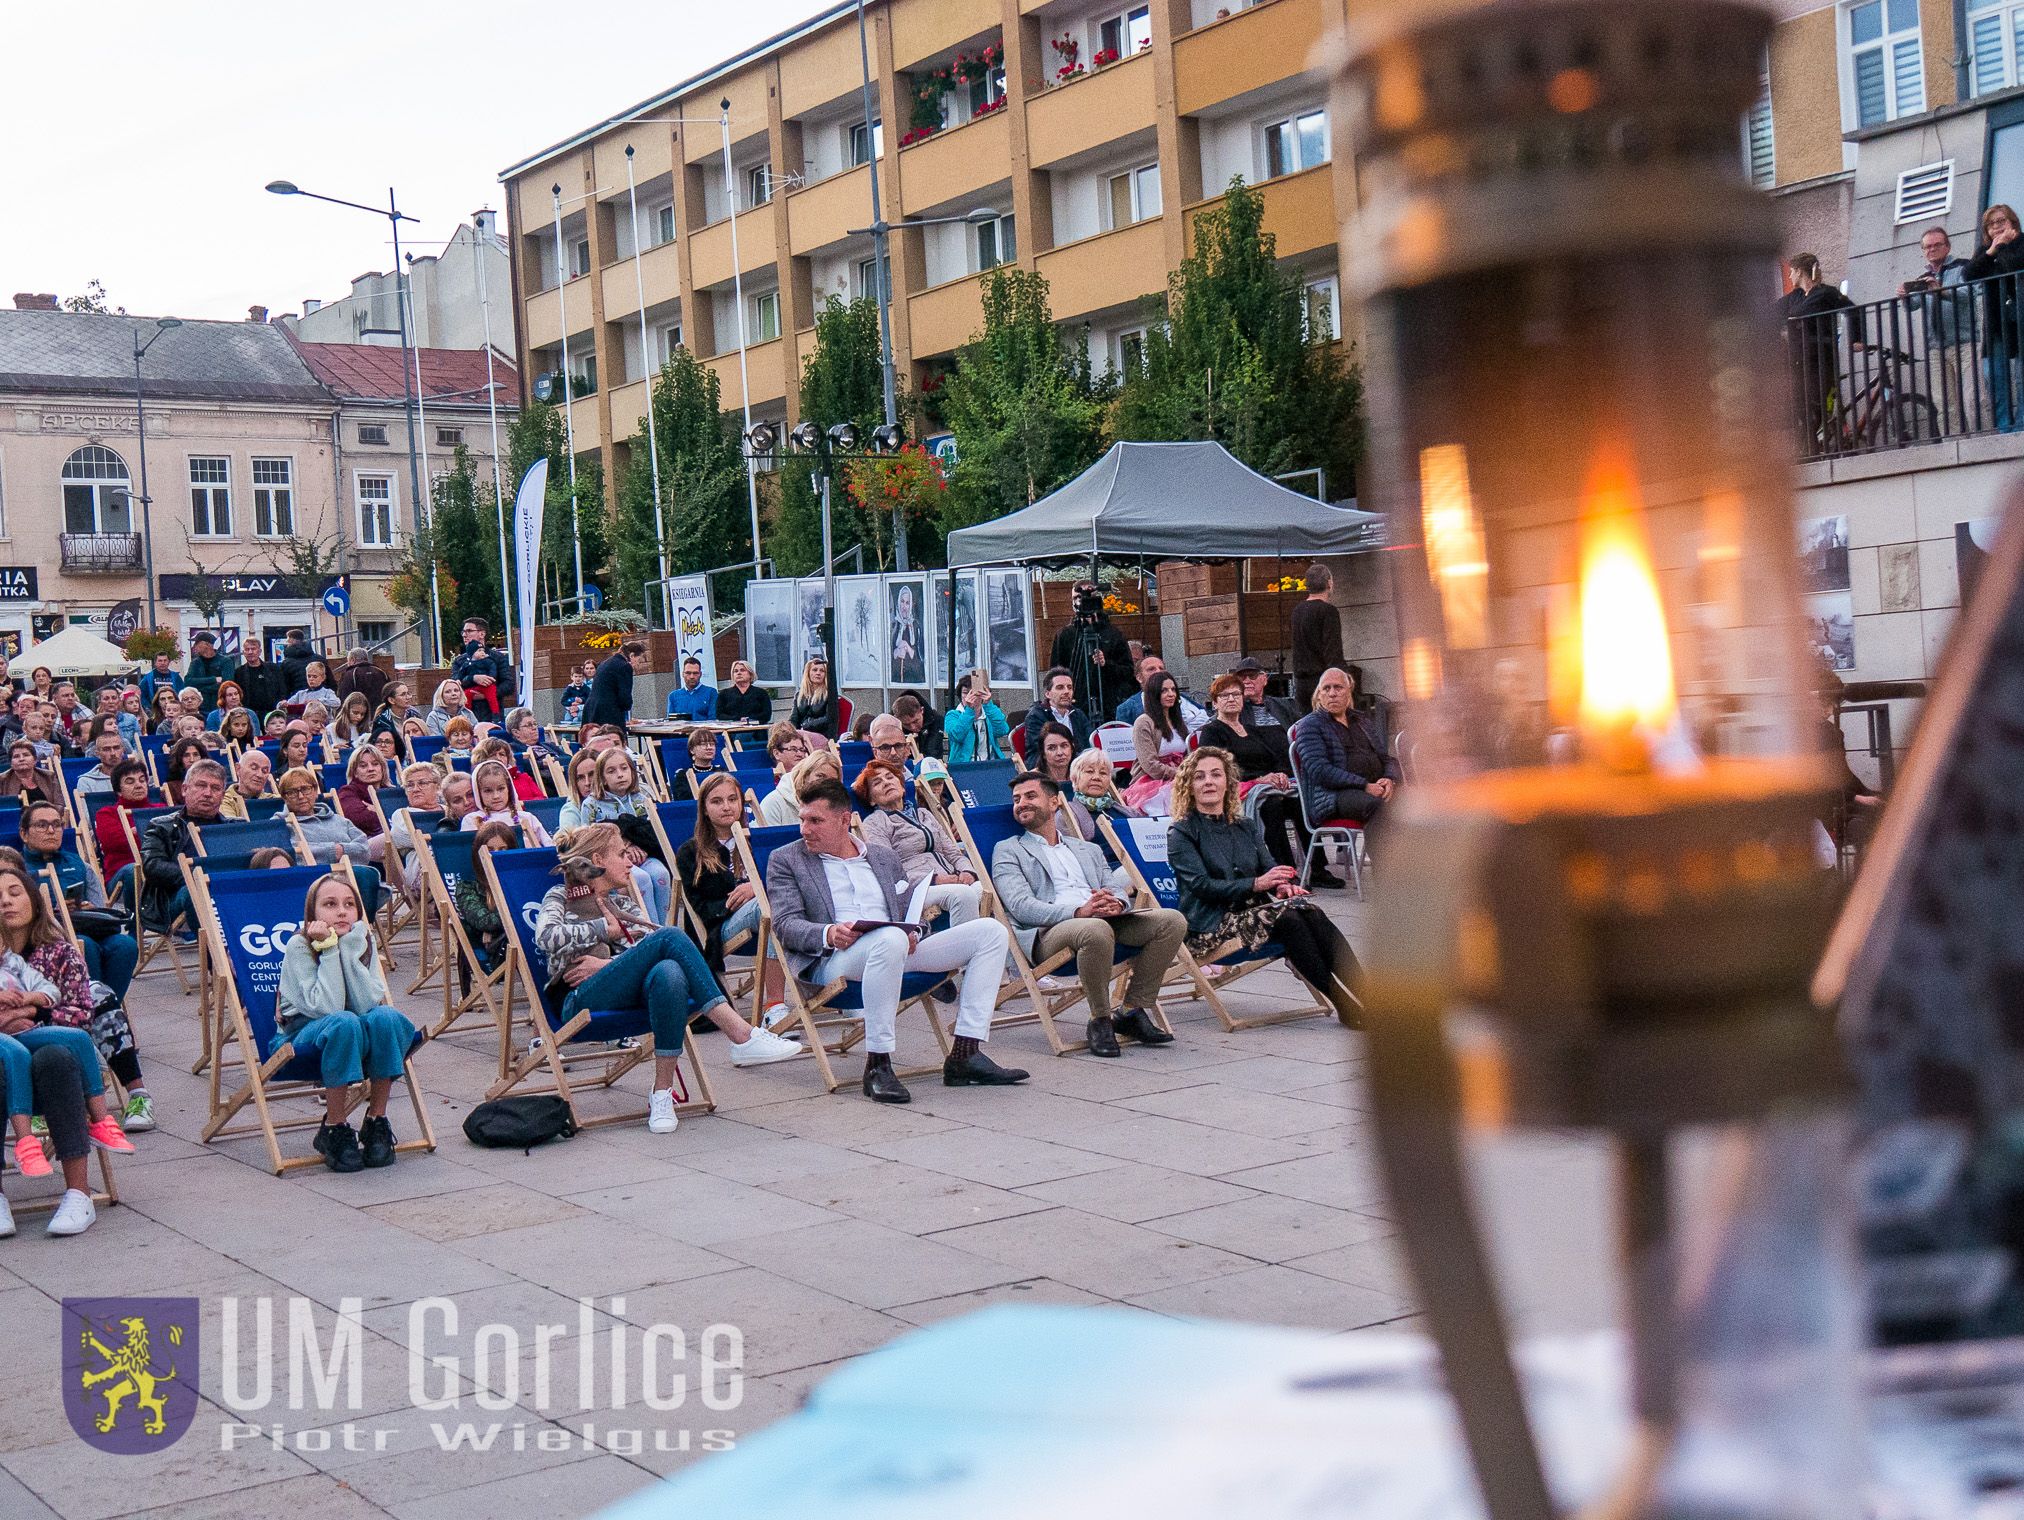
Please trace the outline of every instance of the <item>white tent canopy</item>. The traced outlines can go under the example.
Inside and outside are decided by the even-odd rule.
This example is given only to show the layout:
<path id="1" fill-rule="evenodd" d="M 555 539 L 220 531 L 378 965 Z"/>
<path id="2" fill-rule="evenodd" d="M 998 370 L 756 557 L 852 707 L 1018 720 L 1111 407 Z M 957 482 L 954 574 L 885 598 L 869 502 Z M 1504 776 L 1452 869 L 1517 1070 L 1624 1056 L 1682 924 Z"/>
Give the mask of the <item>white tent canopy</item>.
<path id="1" fill-rule="evenodd" d="M 92 633 L 82 625 L 71 625 L 45 640 L 33 645 L 9 662 L 6 673 L 13 679 L 23 679 L 38 667 L 47 667 L 57 679 L 100 678 L 127 674 L 139 668 L 141 662 L 129 659 L 118 646 Z"/>
<path id="2" fill-rule="evenodd" d="M 1338 555 L 1381 547 L 1381 515 L 1317 502 L 1247 468 L 1218 443 L 1211 442 L 1117 443 L 1081 475 L 1024 510 L 950 534 L 948 559 L 952 567 L 1085 559 L 1222 559 Z"/>

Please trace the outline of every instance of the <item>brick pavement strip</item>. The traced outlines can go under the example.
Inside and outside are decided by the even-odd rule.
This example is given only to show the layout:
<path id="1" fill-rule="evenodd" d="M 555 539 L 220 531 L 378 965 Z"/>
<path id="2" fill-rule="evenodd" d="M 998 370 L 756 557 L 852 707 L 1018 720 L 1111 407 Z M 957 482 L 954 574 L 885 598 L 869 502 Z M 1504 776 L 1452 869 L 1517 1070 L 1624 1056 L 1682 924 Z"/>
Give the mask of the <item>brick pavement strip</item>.
<path id="1" fill-rule="evenodd" d="M 199 1144 L 207 1079 L 188 1074 L 197 1046 L 194 1001 L 152 975 L 131 1003 L 163 1127 L 120 1172 L 124 1200 L 79 1241 L 47 1240 L 33 1221 L 0 1247 L 0 1366 L 46 1369 L 47 1398 L 0 1401 L 0 1515 L 106 1517 L 154 1512 L 182 1520 L 284 1514 L 295 1520 L 529 1512 L 583 1515 L 701 1456 L 714 1431 L 735 1439 L 777 1419 L 840 1363 L 918 1326 L 998 1303 L 1134 1304 L 1152 1313 L 1243 1317 L 1341 1332 L 1411 1315 L 1368 1145 L 1361 1038 L 1319 1020 L 1225 1034 L 1200 1004 L 1172 1001 L 1179 1045 L 1108 1061 L 1051 1058 L 1035 1028 L 1001 1031 L 993 1053 L 1034 1073 L 1021 1091 L 947 1090 L 921 1079 L 910 1109 L 875 1109 L 850 1089 L 823 1095 L 808 1061 L 737 1072 L 715 1036 L 700 1037 L 722 1107 L 662 1138 L 634 1126 L 598 1130 L 530 1155 L 473 1149 L 458 1130 L 492 1060 L 482 1041 L 417 1057 L 440 1148 L 376 1174 L 270 1176 L 254 1143 Z M 93 1453 L 69 1431 L 55 1394 L 59 1298 L 87 1294 L 194 1294 L 205 1300 L 198 1428 L 157 1457 L 123 1458 Z M 235 1299 L 245 1322 L 261 1294 L 277 1299 L 270 1362 L 278 1385 L 288 1378 L 288 1297 L 305 1299 L 325 1350 L 342 1301 L 361 1302 L 362 1405 L 236 1413 L 221 1402 L 222 1305 Z M 614 1326 L 630 1331 L 633 1359 L 617 1385 L 637 1384 L 641 1332 L 658 1323 L 683 1327 L 694 1389 L 699 1337 L 713 1323 L 742 1331 L 744 1384 L 737 1408 L 708 1410 L 695 1392 L 675 1410 L 580 1408 L 612 1398 Z M 1565 1325 L 1590 1285 L 1563 1247 L 1553 1283 L 1518 1290 L 1519 1305 Z M 1541 1200 L 1602 1183 L 1599 1170 L 1560 1143 L 1533 1158 Z M 454 1378 L 425 1366 L 433 1390 L 462 1398 L 444 1412 L 417 1406 L 408 1383 L 411 1354 L 459 1358 Z M 1287 975 L 1266 971 L 1230 996 L 1239 1012 L 1293 999 Z M 489 1450 L 442 1451 L 435 1424 L 501 1427 Z M 1363 932 L 1362 906 L 1332 894 L 1325 904 L 1354 940 Z M 220 1450 L 224 1421 L 259 1423 L 263 1437 Z M 487 1324 L 516 1333 L 484 1359 L 476 1339 Z M 553 1375 L 545 1416 L 532 1377 L 543 1359 Z M 260 1350 L 241 1340 L 237 1382 L 249 1381 Z M 430 1012 L 427 994 L 402 1001 L 420 1023 Z"/>

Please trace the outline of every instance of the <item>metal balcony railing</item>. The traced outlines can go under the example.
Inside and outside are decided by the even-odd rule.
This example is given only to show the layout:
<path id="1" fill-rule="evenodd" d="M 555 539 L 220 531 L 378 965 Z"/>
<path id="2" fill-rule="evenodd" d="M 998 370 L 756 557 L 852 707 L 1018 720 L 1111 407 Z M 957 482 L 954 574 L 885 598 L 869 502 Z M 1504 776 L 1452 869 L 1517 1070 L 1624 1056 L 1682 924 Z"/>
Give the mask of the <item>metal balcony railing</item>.
<path id="1" fill-rule="evenodd" d="M 1965 283 L 1952 271 L 1945 285 L 1916 288 L 1888 299 L 1790 318 L 1783 326 L 1798 458 L 1813 461 L 2014 430 L 2024 423 L 2024 294 L 2018 274 Z"/>
<path id="2" fill-rule="evenodd" d="M 141 573 L 143 568 L 142 538 L 138 533 L 101 532 L 97 533 L 67 533 L 59 535 L 62 570 L 68 574 L 128 575 Z"/>

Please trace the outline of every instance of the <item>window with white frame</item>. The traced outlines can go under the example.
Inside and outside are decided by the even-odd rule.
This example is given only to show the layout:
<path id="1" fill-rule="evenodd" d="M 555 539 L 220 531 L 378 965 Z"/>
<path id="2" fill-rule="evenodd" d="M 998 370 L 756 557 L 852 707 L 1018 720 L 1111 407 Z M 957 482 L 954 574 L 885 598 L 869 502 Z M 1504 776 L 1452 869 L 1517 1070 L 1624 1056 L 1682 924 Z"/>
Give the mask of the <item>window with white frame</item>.
<path id="1" fill-rule="evenodd" d="M 997 66 L 981 79 L 969 81 L 965 87 L 970 114 L 973 117 L 992 108 L 1007 95 L 1006 74 L 1003 66 Z"/>
<path id="2" fill-rule="evenodd" d="M 854 167 L 869 163 L 873 157 L 883 157 L 882 119 L 874 119 L 868 130 L 863 120 L 848 123 L 845 130 L 846 165 Z"/>
<path id="3" fill-rule="evenodd" d="M 1114 53 L 1120 58 L 1129 57 L 1151 44 L 1152 32 L 1149 5 L 1141 5 L 1101 19 L 1096 23 L 1093 34 L 1096 51 Z"/>
<path id="4" fill-rule="evenodd" d="M 368 646 L 383 645 L 389 643 L 395 636 L 397 630 L 394 622 L 389 620 L 359 620 L 356 625 L 358 641 Z"/>
<path id="5" fill-rule="evenodd" d="M 1776 181 L 1775 150 L 1768 57 L 1761 71 L 1758 96 L 1746 115 L 1743 128 L 1743 160 L 1749 183 L 1760 190 L 1774 188 Z"/>
<path id="6" fill-rule="evenodd" d="M 1310 342 L 1339 340 L 1341 336 L 1338 280 L 1334 274 L 1307 282 L 1303 285 L 1303 325 L 1305 334 Z"/>
<path id="7" fill-rule="evenodd" d="M 1328 123 L 1325 110 L 1317 109 L 1267 123 L 1262 127 L 1263 153 L 1263 178 L 1272 179 L 1315 167 L 1328 161 L 1330 156 Z"/>
<path id="8" fill-rule="evenodd" d="M 649 214 L 651 246 L 661 246 L 673 242 L 676 236 L 674 204 L 669 202 L 651 208 Z"/>
<path id="9" fill-rule="evenodd" d="M 769 203 L 773 196 L 773 182 L 770 166 L 762 164 L 753 166 L 746 171 L 747 206 L 756 207 Z"/>
<path id="10" fill-rule="evenodd" d="M 780 336 L 780 300 L 778 291 L 763 291 L 752 296 L 751 327 L 751 341 L 756 343 L 774 340 Z"/>
<path id="11" fill-rule="evenodd" d="M 254 531 L 257 537 L 291 537 L 295 532 L 292 491 L 292 460 L 288 458 L 257 458 L 252 459 L 252 483 L 255 518 Z"/>
<path id="12" fill-rule="evenodd" d="M 1129 376 L 1139 371 L 1144 364 L 1146 331 L 1143 327 L 1123 330 L 1114 335 L 1111 358 L 1113 369 L 1121 375 Z"/>
<path id="13" fill-rule="evenodd" d="M 1108 177 L 1106 181 L 1105 211 L 1108 227 L 1112 229 L 1123 227 L 1160 215 L 1162 207 L 1158 165 L 1152 164 L 1137 167 Z"/>
<path id="14" fill-rule="evenodd" d="M 1966 0 L 1971 91 L 1976 96 L 2011 87 L 2024 77 L 2024 18 L 2024 4 L 2018 0 Z"/>
<path id="15" fill-rule="evenodd" d="M 975 225 L 976 272 L 982 272 L 1016 260 L 1015 217 L 1008 214 Z"/>
<path id="16" fill-rule="evenodd" d="M 124 533 L 132 532 L 131 481 L 127 466 L 118 454 L 102 445 L 89 445 L 72 452 L 60 471 L 65 514 L 64 531 L 71 534 Z"/>
<path id="17" fill-rule="evenodd" d="M 229 482 L 229 458 L 222 456 L 189 456 L 188 465 L 192 513 L 190 530 L 195 537 L 218 537 L 231 535 L 232 527 Z"/>
<path id="18" fill-rule="evenodd" d="M 591 271 L 591 251 L 589 239 L 585 237 L 574 240 L 570 247 L 570 265 L 572 279 L 587 276 Z"/>
<path id="19" fill-rule="evenodd" d="M 860 299 L 877 299 L 878 286 L 877 259 L 875 255 L 858 261 L 855 272 L 856 279 L 855 294 Z M 888 268 L 886 285 L 889 298 L 890 292 L 890 269 Z"/>
<path id="20" fill-rule="evenodd" d="M 460 427 L 447 427 L 439 426 L 435 431 L 435 442 L 437 447 L 452 448 L 462 445 L 464 441 L 464 429 Z"/>
<path id="21" fill-rule="evenodd" d="M 1922 111 L 1925 107 L 1918 0 L 1862 0 L 1846 7 L 1845 18 L 1849 78 L 1853 97 L 1855 126 L 1872 126 Z"/>
<path id="22" fill-rule="evenodd" d="M 663 365 L 673 359 L 675 352 L 682 344 L 682 326 L 678 323 L 666 323 L 659 327 L 657 333 L 658 362 Z"/>
<path id="23" fill-rule="evenodd" d="M 395 481 L 391 472 L 359 472 L 355 478 L 355 497 L 359 545 L 365 548 L 389 548 L 393 546 L 396 503 Z"/>

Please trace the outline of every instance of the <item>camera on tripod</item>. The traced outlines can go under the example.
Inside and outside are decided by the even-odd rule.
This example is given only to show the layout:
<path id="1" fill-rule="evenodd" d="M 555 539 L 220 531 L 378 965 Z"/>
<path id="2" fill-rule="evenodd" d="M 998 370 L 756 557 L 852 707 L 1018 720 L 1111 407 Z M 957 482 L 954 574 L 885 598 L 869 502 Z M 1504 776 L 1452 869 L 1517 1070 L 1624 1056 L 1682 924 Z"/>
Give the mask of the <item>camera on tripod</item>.
<path id="1" fill-rule="evenodd" d="M 1104 609 L 1103 595 L 1100 590 L 1092 586 L 1083 586 L 1076 589 L 1073 604 L 1075 615 L 1080 619 L 1091 619 L 1101 614 Z"/>

